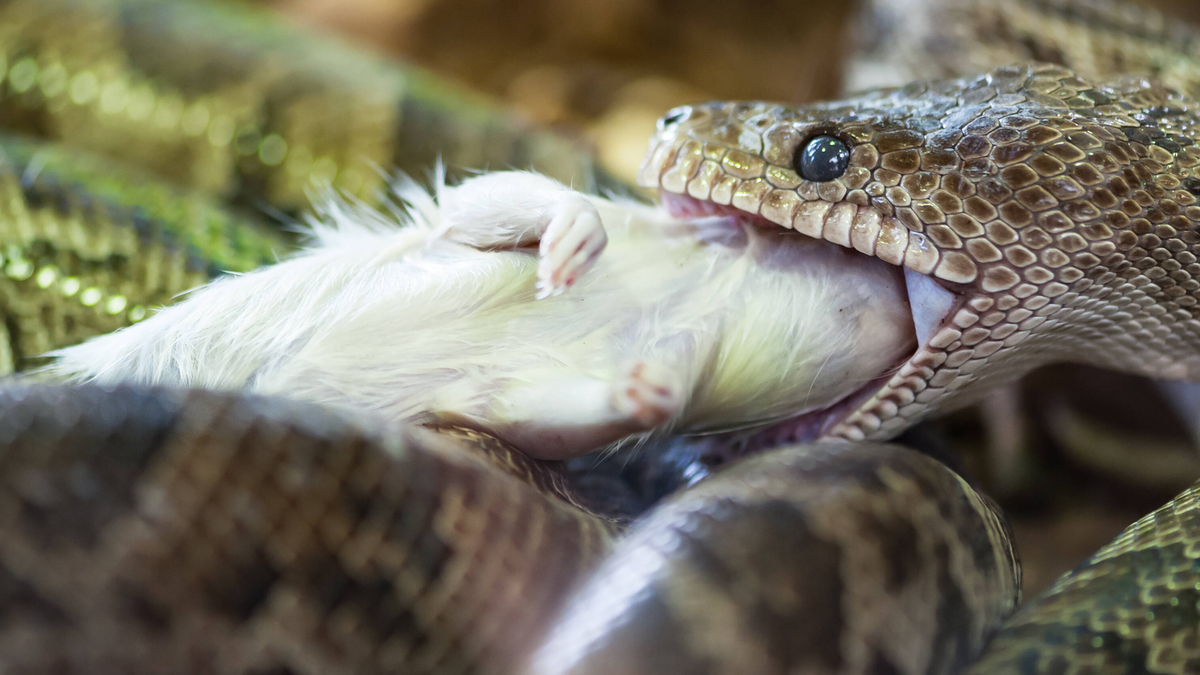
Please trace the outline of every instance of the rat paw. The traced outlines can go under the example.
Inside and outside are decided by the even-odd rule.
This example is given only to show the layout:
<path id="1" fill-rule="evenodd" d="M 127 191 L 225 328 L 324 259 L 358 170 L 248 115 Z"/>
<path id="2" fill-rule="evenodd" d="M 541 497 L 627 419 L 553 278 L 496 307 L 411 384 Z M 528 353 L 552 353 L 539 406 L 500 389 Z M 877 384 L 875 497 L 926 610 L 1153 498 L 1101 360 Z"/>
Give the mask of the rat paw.
<path id="1" fill-rule="evenodd" d="M 679 412 L 683 404 L 682 388 L 678 377 L 663 364 L 639 360 L 631 363 L 614 384 L 614 393 L 613 404 L 616 409 L 648 428 L 660 425 Z"/>
<path id="2" fill-rule="evenodd" d="M 541 239 L 537 275 L 537 298 L 541 299 L 560 294 L 569 287 L 584 273 L 591 268 L 607 243 L 607 236 L 596 208 L 590 201 L 580 195 L 571 195 L 556 204 L 550 221 Z"/>

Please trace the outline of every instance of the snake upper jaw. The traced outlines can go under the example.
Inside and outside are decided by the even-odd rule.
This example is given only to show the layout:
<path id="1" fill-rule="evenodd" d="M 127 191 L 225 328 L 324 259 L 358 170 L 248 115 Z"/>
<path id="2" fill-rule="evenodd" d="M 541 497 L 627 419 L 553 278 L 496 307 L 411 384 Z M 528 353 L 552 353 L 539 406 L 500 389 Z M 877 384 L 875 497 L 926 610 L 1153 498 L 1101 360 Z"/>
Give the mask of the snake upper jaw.
<path id="1" fill-rule="evenodd" d="M 927 275 L 908 268 L 894 265 L 875 256 L 860 254 L 904 279 L 900 284 L 905 290 L 911 324 L 894 326 L 897 331 L 915 333 L 914 350 L 899 362 L 839 399 L 801 411 L 794 416 L 738 440 L 739 452 L 750 452 L 796 442 L 808 442 L 838 436 L 839 426 L 855 413 L 861 413 L 866 405 L 885 388 L 894 374 L 917 357 L 930 338 L 944 325 L 965 302 L 966 295 Z M 674 218 L 695 219 L 716 216 L 734 216 L 746 227 L 794 229 L 788 225 L 772 221 L 760 214 L 673 192 L 660 186 L 660 199 L 665 210 Z M 820 240 L 815 240 L 841 250 L 848 248 Z"/>

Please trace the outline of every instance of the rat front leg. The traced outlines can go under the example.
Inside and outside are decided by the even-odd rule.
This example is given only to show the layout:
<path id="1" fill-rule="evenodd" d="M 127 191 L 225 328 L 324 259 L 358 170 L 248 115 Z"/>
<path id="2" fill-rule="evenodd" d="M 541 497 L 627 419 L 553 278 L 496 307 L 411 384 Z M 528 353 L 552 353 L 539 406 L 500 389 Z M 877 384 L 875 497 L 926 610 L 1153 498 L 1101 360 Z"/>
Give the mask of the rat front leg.
<path id="1" fill-rule="evenodd" d="M 560 294 L 593 265 L 607 243 L 607 236 L 598 209 L 588 198 L 544 176 L 532 173 L 511 171 L 485 174 L 467 180 L 457 186 L 445 189 L 439 196 L 441 212 L 441 235 L 448 239 L 482 249 L 507 248 L 538 245 L 537 294 L 538 299 Z"/>
<path id="2" fill-rule="evenodd" d="M 449 408 L 465 408 L 474 406 L 449 404 L 436 414 L 450 420 L 467 420 L 512 443 L 528 455 L 542 459 L 562 459 L 582 455 L 601 448 L 632 434 L 649 430 L 666 422 L 682 410 L 685 399 L 683 380 L 664 364 L 636 359 L 621 369 L 613 380 L 540 372 L 518 373 L 488 397 L 482 413 L 466 414 Z M 451 399 L 479 401 L 470 383 L 460 382 L 451 396 L 441 398 L 444 405 Z"/>

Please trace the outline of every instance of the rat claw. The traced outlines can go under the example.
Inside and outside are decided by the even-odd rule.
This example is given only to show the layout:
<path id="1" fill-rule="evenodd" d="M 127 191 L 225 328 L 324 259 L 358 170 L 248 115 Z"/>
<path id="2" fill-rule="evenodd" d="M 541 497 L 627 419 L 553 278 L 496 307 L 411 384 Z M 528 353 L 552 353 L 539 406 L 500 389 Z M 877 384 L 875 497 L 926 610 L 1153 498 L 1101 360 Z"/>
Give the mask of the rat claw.
<path id="1" fill-rule="evenodd" d="M 566 288 L 557 288 L 550 286 L 550 285 L 539 280 L 536 286 L 536 292 L 535 299 L 540 300 L 556 296 L 561 295 Z"/>
<path id="2" fill-rule="evenodd" d="M 556 210 L 541 240 L 537 276 L 538 299 L 561 294 L 593 265 L 607 243 L 607 235 L 595 206 L 584 197 L 573 195 L 557 203 Z"/>
<path id="3" fill-rule="evenodd" d="M 628 364 L 614 384 L 613 403 L 615 408 L 647 428 L 662 424 L 681 410 L 684 401 L 679 378 L 664 364 L 642 360 L 637 360 Z"/>

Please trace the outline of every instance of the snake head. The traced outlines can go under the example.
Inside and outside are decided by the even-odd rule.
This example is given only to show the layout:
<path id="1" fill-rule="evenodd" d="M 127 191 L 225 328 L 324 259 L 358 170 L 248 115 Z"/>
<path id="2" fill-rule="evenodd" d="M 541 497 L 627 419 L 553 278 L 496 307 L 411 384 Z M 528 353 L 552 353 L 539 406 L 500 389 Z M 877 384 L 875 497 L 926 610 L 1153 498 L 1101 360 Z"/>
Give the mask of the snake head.
<path id="1" fill-rule="evenodd" d="M 832 242 L 904 269 L 918 342 L 912 357 L 843 401 L 772 431 L 775 443 L 824 437 L 887 438 L 928 415 L 964 405 L 1048 361 L 1084 362 L 1159 378 L 1200 377 L 1200 203 L 1200 149 L 1190 141 L 1200 123 L 1194 104 L 1163 86 L 1139 78 L 1095 85 L 1056 65 L 1002 67 L 980 76 L 871 91 L 843 101 L 798 107 L 769 103 L 715 103 L 675 109 L 661 120 L 638 180 L 659 190 L 667 209 L 678 216 L 727 212 Z"/>

